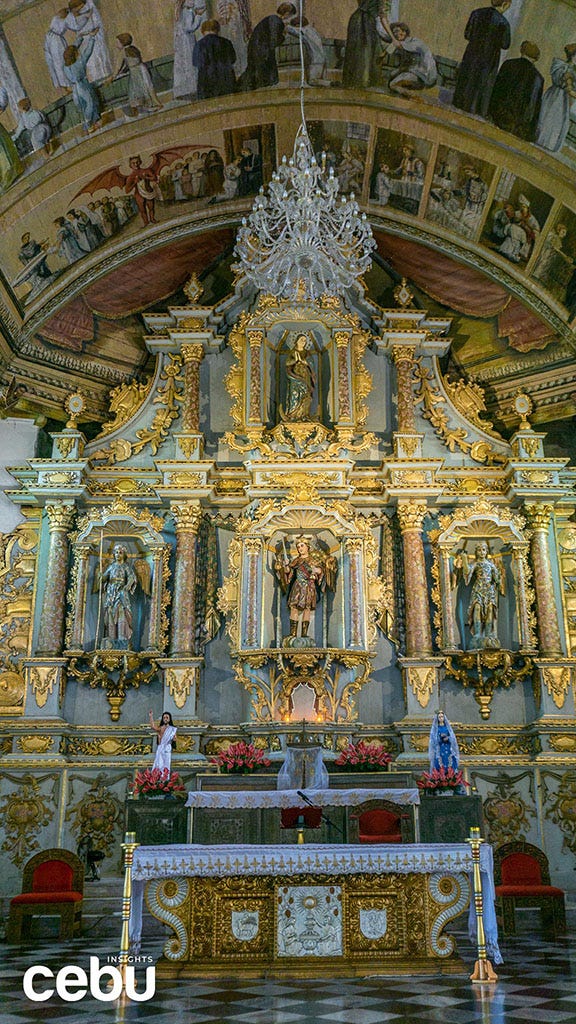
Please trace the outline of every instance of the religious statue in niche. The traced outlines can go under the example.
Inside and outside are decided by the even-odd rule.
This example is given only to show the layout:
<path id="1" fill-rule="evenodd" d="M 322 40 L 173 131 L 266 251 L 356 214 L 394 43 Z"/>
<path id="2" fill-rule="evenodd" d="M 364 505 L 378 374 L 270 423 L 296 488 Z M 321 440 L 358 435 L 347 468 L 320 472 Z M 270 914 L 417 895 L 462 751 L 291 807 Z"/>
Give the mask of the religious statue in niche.
<path id="1" fill-rule="evenodd" d="M 103 649 L 128 650 L 133 648 L 134 622 L 134 600 L 138 588 L 148 598 L 151 593 L 151 575 L 150 566 L 144 557 L 135 557 L 133 566 L 128 548 L 124 543 L 114 543 L 108 565 L 102 565 L 95 577 L 99 594 L 99 608 L 96 643 L 98 647 L 101 627 L 102 631 L 101 645 Z"/>
<path id="2" fill-rule="evenodd" d="M 280 406 L 280 414 L 281 420 L 286 422 L 307 421 L 311 419 L 311 409 L 316 383 L 315 374 L 308 355 L 311 345 L 310 339 L 305 334 L 299 334 L 296 339 L 285 363 L 286 385 L 285 402 L 284 406 Z"/>
<path id="3" fill-rule="evenodd" d="M 465 549 L 454 558 L 454 584 L 462 583 L 465 587 L 471 584 L 466 621 L 470 631 L 470 649 L 500 648 L 501 644 L 497 634 L 499 597 L 505 595 L 505 578 L 501 555 L 490 555 L 487 542 L 481 541 L 476 545 L 474 558 L 471 562 Z"/>
<path id="4" fill-rule="evenodd" d="M 337 558 L 324 551 L 309 536 L 299 535 L 294 542 L 295 549 L 291 557 L 288 554 L 290 539 L 282 540 L 277 547 L 274 568 L 283 595 L 285 595 L 290 617 L 290 635 L 284 639 L 284 646 L 314 646 L 314 640 L 308 636 L 311 618 L 326 589 L 335 591 L 338 568 Z"/>
<path id="5" fill-rule="evenodd" d="M 434 715 L 429 738 L 429 755 L 430 771 L 453 768 L 456 772 L 459 767 L 459 749 L 457 740 L 452 727 L 443 710 L 438 710 Z"/>

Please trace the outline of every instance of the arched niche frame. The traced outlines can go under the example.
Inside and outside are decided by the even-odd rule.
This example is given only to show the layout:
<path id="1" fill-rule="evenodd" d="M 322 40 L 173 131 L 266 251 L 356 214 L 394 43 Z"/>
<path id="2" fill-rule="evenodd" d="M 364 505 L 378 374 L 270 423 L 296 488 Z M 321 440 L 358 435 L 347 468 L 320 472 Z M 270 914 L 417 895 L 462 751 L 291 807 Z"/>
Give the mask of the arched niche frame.
<path id="1" fill-rule="evenodd" d="M 218 602 L 228 618 L 227 630 L 232 643 L 236 677 L 250 693 L 254 721 L 290 721 L 293 691 L 302 683 L 313 689 L 319 718 L 326 722 L 351 721 L 355 716 L 353 695 L 368 680 L 378 625 L 389 612 L 390 589 L 378 575 L 378 548 L 368 518 L 356 514 L 343 502 L 291 502 L 282 498 L 262 502 L 255 511 L 241 518 L 229 550 L 229 571 Z M 276 556 L 285 544 L 289 558 L 297 537 L 304 535 L 337 564 L 335 587 L 331 593 L 325 591 L 314 612 L 306 645 L 289 645 L 288 614 L 275 569 Z"/>
<path id="2" fill-rule="evenodd" d="M 436 608 L 436 623 L 441 650 L 447 653 L 474 650 L 474 645 L 466 619 L 472 583 L 468 582 L 462 569 L 462 553 L 473 566 L 475 549 L 480 542 L 486 542 L 488 549 L 488 557 L 497 565 L 504 593 L 500 595 L 495 630 L 497 641 L 493 646 L 513 652 L 531 654 L 536 652 L 534 600 L 528 556 L 529 542 L 525 534 L 525 522 L 523 517 L 482 501 L 473 506 L 459 509 L 449 516 L 440 518 L 440 530 L 432 536 L 434 585 L 432 594 Z"/>
<path id="3" fill-rule="evenodd" d="M 130 650 L 161 654 L 166 645 L 168 592 L 166 586 L 170 548 L 161 535 L 163 519 L 148 512 L 135 510 L 122 500 L 109 507 L 88 512 L 81 520 L 72 543 L 73 557 L 72 583 L 66 643 L 70 652 L 93 652 L 99 650 Z M 105 639 L 102 574 L 111 562 L 116 544 L 122 546 L 135 577 L 134 587 L 131 597 L 132 635 L 128 641 Z"/>
<path id="4" fill-rule="evenodd" d="M 296 433 L 297 444 L 302 442 L 302 428 L 306 424 L 309 447 L 321 447 L 324 443 L 348 442 L 362 431 L 367 415 L 364 399 L 371 392 L 372 380 L 363 363 L 363 355 L 371 336 L 362 328 L 358 317 L 346 310 L 338 297 L 325 296 L 313 303 L 288 304 L 268 295 L 262 295 L 255 310 L 250 313 L 243 312 L 228 334 L 228 342 L 237 360 L 226 378 L 226 387 L 233 400 L 231 411 L 236 430 L 226 438 L 235 450 L 247 451 L 259 448 L 262 453 L 284 446 L 290 449 Z M 286 404 L 286 364 L 298 338 L 306 338 L 307 361 L 314 376 L 314 388 L 308 416 L 301 419 L 286 420 L 283 410 Z M 365 438 L 363 448 L 372 442 Z"/>

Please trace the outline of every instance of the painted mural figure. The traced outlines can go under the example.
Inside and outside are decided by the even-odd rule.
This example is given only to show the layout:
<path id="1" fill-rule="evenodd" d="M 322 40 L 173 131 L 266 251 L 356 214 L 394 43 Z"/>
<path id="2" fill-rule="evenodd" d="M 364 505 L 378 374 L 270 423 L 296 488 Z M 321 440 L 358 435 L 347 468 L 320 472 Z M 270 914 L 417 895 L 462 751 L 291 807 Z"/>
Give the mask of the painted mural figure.
<path id="1" fill-rule="evenodd" d="M 233 46 L 236 54 L 235 71 L 237 78 L 242 75 L 247 65 L 247 46 L 252 30 L 249 6 L 249 0 L 217 0 L 216 9 L 216 15 L 221 27 L 221 37 L 229 40 Z"/>
<path id="2" fill-rule="evenodd" d="M 64 53 L 64 67 L 65 75 L 72 88 L 72 96 L 75 104 L 82 118 L 86 131 L 90 133 L 96 130 L 99 126 L 100 110 L 98 97 L 96 91 L 87 79 L 87 66 L 95 44 L 95 37 L 93 35 L 84 39 L 80 48 L 74 45 L 68 46 Z"/>
<path id="3" fill-rule="evenodd" d="M 269 87 L 277 84 L 279 80 L 276 52 L 277 47 L 284 43 L 286 27 L 297 13 L 296 5 L 290 3 L 281 3 L 277 9 L 276 14 L 266 16 L 257 23 L 248 42 L 247 51 L 247 67 L 239 83 L 241 89 L 248 90 Z"/>
<path id="4" fill-rule="evenodd" d="M 559 152 L 564 144 L 570 125 L 570 110 L 572 101 L 576 96 L 576 44 L 570 44 L 565 47 L 565 59 L 554 58 L 551 67 L 552 84 L 546 91 L 543 97 L 536 141 L 538 145 L 553 152 Z"/>
<path id="5" fill-rule="evenodd" d="M 94 40 L 94 45 L 87 61 L 86 70 L 86 76 L 89 81 L 100 81 L 112 75 L 112 65 L 105 39 L 102 18 L 93 0 L 69 0 L 69 13 L 66 19 L 66 28 L 76 34 L 75 45 L 80 45 L 81 41 L 90 35 Z"/>
<path id="6" fill-rule="evenodd" d="M 206 0 L 177 0 L 175 11 L 174 46 L 173 89 L 174 98 L 183 98 L 195 94 L 197 87 L 197 70 L 192 59 L 196 42 L 201 38 L 200 32 L 201 26 L 208 16 Z"/>
<path id="7" fill-rule="evenodd" d="M 26 269 L 25 279 L 30 285 L 30 296 L 34 295 L 44 288 L 53 275 L 47 263 L 47 256 L 49 245 L 47 239 L 41 243 L 31 237 L 30 232 L 25 232 L 21 238 L 21 246 L 17 257 Z"/>
<path id="8" fill-rule="evenodd" d="M 52 135 L 52 129 L 48 120 L 42 111 L 33 108 L 30 99 L 26 97 L 18 102 L 19 115 L 16 129 L 12 136 L 15 142 L 27 131 L 32 149 L 35 153 L 42 148 L 48 156 L 50 150 L 50 142 Z"/>
<path id="9" fill-rule="evenodd" d="M 489 115 L 497 126 L 527 141 L 534 142 L 536 138 L 541 108 L 544 80 L 534 63 L 540 58 L 540 49 L 535 43 L 525 40 L 521 45 L 519 58 L 508 60 L 503 63 L 496 78 L 489 105 Z"/>
<path id="10" fill-rule="evenodd" d="M 316 382 L 314 372 L 308 358 L 309 339 L 304 335 L 300 335 L 296 339 L 286 361 L 285 369 L 286 375 L 286 389 L 285 404 L 280 410 L 281 419 L 285 421 L 301 421 L 309 420 L 311 416 L 311 407 Z"/>
<path id="11" fill-rule="evenodd" d="M 311 618 L 321 596 L 327 587 L 334 590 L 338 566 L 336 559 L 332 556 L 326 557 L 308 537 L 300 536 L 295 540 L 296 554 L 290 559 L 283 543 L 283 557 L 276 557 L 274 568 L 283 594 L 285 594 L 290 616 L 290 637 L 297 637 L 300 624 L 300 635 L 307 638 Z"/>
<path id="12" fill-rule="evenodd" d="M 380 84 L 381 74 L 378 59 L 382 52 L 382 38 L 384 31 L 379 15 L 380 7 L 380 0 L 357 0 L 358 8 L 351 16 L 348 23 L 342 79 L 345 88 L 364 88 Z"/>
<path id="13" fill-rule="evenodd" d="M 511 0 L 491 0 L 491 5 L 472 11 L 465 29 L 465 38 L 469 41 L 458 70 L 453 101 L 453 105 L 465 111 L 486 117 L 493 86 L 497 74 L 502 51 L 510 47 L 511 40 L 510 25 L 504 14 L 510 8 Z"/>
<path id="14" fill-rule="evenodd" d="M 117 46 L 123 53 L 123 58 L 119 68 L 113 79 L 128 75 L 128 102 L 131 114 L 135 117 L 141 111 L 159 109 L 163 106 L 156 94 L 147 64 L 143 61 L 141 52 L 133 43 L 133 36 L 129 33 L 123 33 L 117 36 Z"/>
<path id="15" fill-rule="evenodd" d="M 125 193 L 133 195 L 144 227 L 149 223 L 156 223 L 155 216 L 155 206 L 157 179 L 155 172 L 150 168 L 142 168 L 142 159 L 138 154 L 129 158 L 130 173 L 125 182 Z"/>
<path id="16" fill-rule="evenodd" d="M 52 82 L 55 87 L 65 90 L 70 90 L 70 84 L 65 74 L 64 67 L 64 52 L 69 44 L 66 37 L 67 27 L 66 20 L 69 14 L 68 7 L 62 7 L 52 19 L 44 40 L 44 54 Z"/>
<path id="17" fill-rule="evenodd" d="M 175 737 L 178 729 L 173 725 L 172 715 L 168 712 L 164 712 L 161 717 L 158 727 L 154 724 L 153 713 L 151 709 L 149 712 L 149 722 L 151 729 L 157 734 L 157 747 L 152 770 L 156 769 L 169 776 L 171 769 L 171 759 L 173 746 L 175 746 Z"/>
<path id="18" fill-rule="evenodd" d="M 236 55 L 233 45 L 229 39 L 220 37 L 220 23 L 215 19 L 207 19 L 201 26 L 202 37 L 195 45 L 193 53 L 193 63 L 197 70 L 197 98 L 201 99 L 224 95 L 234 92 L 236 88 L 236 80 L 234 70 Z"/>
<path id="19" fill-rule="evenodd" d="M 0 193 L 6 190 L 16 179 L 22 172 L 23 168 L 14 143 L 8 131 L 0 123 Z M 9 103 L 9 98 L 6 89 L 0 83 L 0 113 L 7 109 Z"/>
<path id="20" fill-rule="evenodd" d="M 503 576 L 495 561 L 489 557 L 488 545 L 484 540 L 476 545 L 474 562 L 470 565 L 465 550 L 456 559 L 455 568 L 462 573 L 464 584 L 472 584 L 467 611 L 467 624 L 471 630 L 471 649 L 500 648 L 500 643 L 496 634 L 497 627 L 499 594 L 503 592 Z"/>
<path id="21" fill-rule="evenodd" d="M 389 52 L 399 52 L 401 56 L 401 67 L 399 73 L 395 73 L 389 81 L 389 89 L 402 95 L 411 95 L 413 92 L 432 87 L 437 81 L 437 65 L 429 46 L 421 40 L 412 36 L 409 26 L 403 22 L 395 22 L 390 25 L 385 18 L 380 18 L 381 22 L 386 34 L 386 38 L 390 40 Z"/>
<path id="22" fill-rule="evenodd" d="M 438 710 L 434 716 L 430 732 L 428 753 L 429 757 L 430 771 L 442 769 L 447 770 L 451 768 L 456 772 L 459 767 L 459 749 L 457 740 L 452 727 L 443 710 Z"/>
<path id="23" fill-rule="evenodd" d="M 132 638 L 132 597 L 138 582 L 136 574 L 129 562 L 127 548 L 122 544 L 115 544 L 113 550 L 113 559 L 102 574 L 100 583 L 102 590 L 104 633 L 102 647 L 129 648 Z"/>
<path id="24" fill-rule="evenodd" d="M 300 28 L 300 16 L 295 16 L 287 28 L 288 33 L 302 39 L 305 54 L 307 82 L 311 85 L 320 85 L 329 86 L 330 82 L 327 76 L 327 61 L 322 38 L 319 32 L 309 22 L 307 18 L 302 17 L 302 24 Z"/>
<path id="25" fill-rule="evenodd" d="M 63 217 L 59 217 L 54 220 L 54 224 L 56 228 L 56 250 L 61 259 L 65 260 L 68 265 L 71 265 L 84 256 L 89 251 L 81 245 L 74 229 L 74 226 Z"/>

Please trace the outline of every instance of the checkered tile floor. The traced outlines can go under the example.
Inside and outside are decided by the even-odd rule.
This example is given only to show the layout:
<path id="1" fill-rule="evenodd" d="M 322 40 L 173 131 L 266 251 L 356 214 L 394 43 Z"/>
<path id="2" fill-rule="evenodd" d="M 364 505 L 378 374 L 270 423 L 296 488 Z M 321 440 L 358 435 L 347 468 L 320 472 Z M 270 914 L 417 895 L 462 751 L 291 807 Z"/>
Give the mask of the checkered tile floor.
<path id="1" fill-rule="evenodd" d="M 506 964 L 498 968 L 499 982 L 493 986 L 472 986 L 467 977 L 451 976 L 280 981 L 262 980 L 158 980 L 155 997 L 146 1003 L 102 1003 L 89 996 L 76 1003 L 65 1003 L 56 995 L 45 1002 L 31 1003 L 22 992 L 22 977 L 28 965 L 45 964 L 55 971 L 69 963 L 88 968 L 88 955 L 99 956 L 102 963 L 116 949 L 110 940 L 85 938 L 62 944 L 39 939 L 33 948 L 0 946 L 2 957 L 0 971 L 0 1023 L 5 1024 L 35 1024 L 42 1021 L 64 1022 L 88 1021 L 95 1024 L 238 1024 L 448 1024 L 576 1024 L 576 931 L 557 943 L 543 942 L 536 934 L 523 929 L 519 935 L 500 944 Z M 458 936 L 459 952 L 466 962 L 472 963 L 475 955 L 464 936 Z M 158 956 L 162 945 L 157 937 L 143 952 Z"/>

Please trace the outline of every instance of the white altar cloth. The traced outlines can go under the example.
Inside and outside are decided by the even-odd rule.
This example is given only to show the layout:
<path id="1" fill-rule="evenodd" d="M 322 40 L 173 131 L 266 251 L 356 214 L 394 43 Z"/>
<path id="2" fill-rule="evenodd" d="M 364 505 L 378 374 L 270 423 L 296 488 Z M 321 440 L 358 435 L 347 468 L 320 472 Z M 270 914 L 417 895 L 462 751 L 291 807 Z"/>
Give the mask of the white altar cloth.
<path id="1" fill-rule="evenodd" d="M 218 790 L 220 791 L 195 791 L 189 792 L 186 806 L 194 808 L 233 808 L 237 809 L 264 808 L 283 808 L 304 807 L 308 805 L 298 794 L 298 790 L 284 790 L 236 791 Z M 342 790 L 333 789 L 319 790 L 301 790 L 311 803 L 317 807 L 328 806 L 354 806 L 369 800 L 387 800 L 400 805 L 416 805 L 421 802 L 418 788 L 397 789 L 372 789 L 358 788 Z"/>
<path id="2" fill-rule="evenodd" d="M 467 843 L 457 844 L 368 844 L 220 845 L 216 846 L 202 845 L 142 846 L 135 849 L 132 875 L 133 885 L 129 929 L 131 947 L 135 952 L 140 948 L 144 884 L 153 879 L 188 876 L 219 877 L 245 875 L 356 874 L 407 873 L 473 873 L 472 850 Z M 480 849 L 480 862 L 484 900 L 484 922 L 488 955 L 497 963 L 501 963 L 494 906 L 493 855 L 491 846 L 483 844 Z M 471 900 L 469 922 L 471 937 L 475 942 L 475 922 L 474 901 Z"/>

